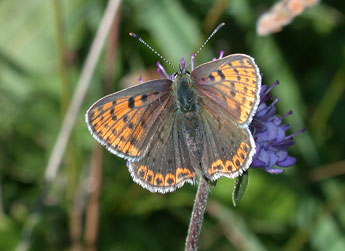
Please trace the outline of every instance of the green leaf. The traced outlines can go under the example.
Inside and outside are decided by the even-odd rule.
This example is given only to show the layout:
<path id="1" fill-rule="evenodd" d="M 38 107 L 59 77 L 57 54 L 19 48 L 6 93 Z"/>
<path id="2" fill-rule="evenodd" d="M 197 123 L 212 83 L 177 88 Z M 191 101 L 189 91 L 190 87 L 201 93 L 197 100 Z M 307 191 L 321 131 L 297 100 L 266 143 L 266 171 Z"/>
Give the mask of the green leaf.
<path id="1" fill-rule="evenodd" d="M 247 188 L 249 181 L 249 175 L 248 171 L 245 171 L 244 173 L 235 180 L 233 194 L 232 196 L 233 204 L 236 207 L 239 202 L 243 196 Z"/>

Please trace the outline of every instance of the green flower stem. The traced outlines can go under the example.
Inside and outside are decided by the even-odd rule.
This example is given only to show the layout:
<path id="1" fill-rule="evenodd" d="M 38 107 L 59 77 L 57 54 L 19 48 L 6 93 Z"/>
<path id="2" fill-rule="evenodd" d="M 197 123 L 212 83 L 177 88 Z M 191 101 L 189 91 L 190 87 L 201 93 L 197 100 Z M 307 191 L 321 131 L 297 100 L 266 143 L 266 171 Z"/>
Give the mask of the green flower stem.
<path id="1" fill-rule="evenodd" d="M 200 234 L 203 221 L 203 218 L 205 211 L 207 203 L 209 191 L 209 185 L 207 181 L 202 177 L 201 176 L 199 183 L 198 189 L 196 197 L 194 204 L 192 213 L 189 227 L 185 246 L 185 250 L 188 251 L 192 251 L 197 250 L 198 239 L 199 239 Z"/>

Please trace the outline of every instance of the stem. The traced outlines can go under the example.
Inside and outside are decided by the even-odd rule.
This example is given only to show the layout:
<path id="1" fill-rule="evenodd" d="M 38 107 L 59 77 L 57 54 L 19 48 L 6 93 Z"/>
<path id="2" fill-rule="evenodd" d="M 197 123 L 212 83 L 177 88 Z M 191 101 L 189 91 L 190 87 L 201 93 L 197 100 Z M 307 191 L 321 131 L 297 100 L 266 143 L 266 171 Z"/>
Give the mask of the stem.
<path id="1" fill-rule="evenodd" d="M 87 91 L 99 58 L 104 44 L 120 4 L 121 0 L 109 0 L 101 23 L 91 47 L 84 66 L 83 67 L 80 77 L 74 92 L 69 108 L 68 108 L 55 144 L 51 153 L 49 159 L 45 172 L 45 181 L 49 183 L 53 182 L 55 178 L 68 142 L 73 128 L 79 113 L 83 101 Z"/>
<path id="2" fill-rule="evenodd" d="M 97 144 L 94 149 L 91 161 L 91 173 L 90 178 L 92 181 L 92 189 L 89 195 L 88 204 L 86 213 L 85 234 L 85 240 L 86 246 L 85 250 L 89 251 L 93 251 L 97 250 L 97 242 L 99 233 L 100 217 L 100 199 L 102 183 L 102 179 L 104 156 L 103 148 L 101 145 Z M 118 40 L 119 35 L 120 15 L 119 9 L 113 21 L 113 22 L 109 36 L 106 54 L 105 65 L 105 77 L 104 90 L 105 94 L 111 93 L 113 90 L 114 81 L 115 77 L 115 70 L 117 54 Z"/>
<path id="3" fill-rule="evenodd" d="M 198 239 L 199 239 L 200 234 L 203 221 L 203 218 L 205 211 L 207 203 L 209 191 L 209 185 L 207 181 L 201 176 L 200 179 L 197 193 L 193 208 L 189 227 L 185 246 L 185 251 L 190 251 L 197 250 Z"/>

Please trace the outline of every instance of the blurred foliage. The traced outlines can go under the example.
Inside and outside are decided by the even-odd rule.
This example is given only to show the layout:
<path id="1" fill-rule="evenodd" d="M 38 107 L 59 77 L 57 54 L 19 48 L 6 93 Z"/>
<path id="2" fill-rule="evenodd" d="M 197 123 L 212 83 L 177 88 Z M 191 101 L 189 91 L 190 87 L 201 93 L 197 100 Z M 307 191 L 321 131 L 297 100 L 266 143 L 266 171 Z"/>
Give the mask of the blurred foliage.
<path id="1" fill-rule="evenodd" d="M 275 1 L 231 0 L 189 0 L 185 1 L 153 0 L 129 0 L 122 3 L 120 15 L 119 38 L 115 62 L 110 71 L 116 74 L 112 86 L 113 91 L 120 89 L 119 82 L 135 72 L 136 77 L 155 67 L 158 58 L 144 46 L 127 34 L 131 31 L 138 34 L 176 66 L 182 56 L 186 58 L 196 51 L 218 23 L 226 21 L 226 26 L 219 31 L 197 58 L 197 64 L 208 61 L 222 49 L 229 53 L 245 53 L 254 56 L 263 74 L 263 82 L 269 84 L 279 79 L 280 84 L 274 91 L 279 98 L 278 106 L 282 115 L 292 109 L 294 114 L 286 119 L 294 132 L 305 127 L 307 132 L 297 137 L 293 153 L 298 159 L 298 163 L 281 175 L 272 175 L 259 170 L 250 170 L 251 176 L 248 189 L 238 207 L 234 208 L 231 201 L 233 181 L 222 177 L 212 190 L 200 240 L 200 250 L 345 250 L 345 187 L 344 183 L 345 167 L 345 94 L 345 44 L 344 1 L 328 0 L 307 10 L 279 33 L 266 37 L 258 37 L 255 32 L 257 18 L 273 5 Z M 0 142 L 0 250 L 13 250 L 23 239 L 23 227 L 36 208 L 37 201 L 41 197 L 45 166 L 61 125 L 64 112 L 103 14 L 107 1 L 78 0 L 70 1 L 43 1 L 35 0 L 21 1 L 1 0 L 0 5 Z M 187 185 L 175 192 L 166 195 L 152 194 L 133 183 L 123 160 L 105 151 L 100 200 L 100 221 L 97 247 L 101 250 L 179 250 L 183 249 L 196 187 Z M 28 245 L 30 250 L 50 250 L 75 249 L 88 242 L 83 221 L 87 212 L 92 152 L 97 144 L 90 135 L 84 122 L 84 113 L 93 102 L 106 94 L 103 86 L 107 73 L 107 55 L 109 51 L 105 48 L 76 126 L 62 166 L 52 187 L 48 190 L 34 228 Z"/>

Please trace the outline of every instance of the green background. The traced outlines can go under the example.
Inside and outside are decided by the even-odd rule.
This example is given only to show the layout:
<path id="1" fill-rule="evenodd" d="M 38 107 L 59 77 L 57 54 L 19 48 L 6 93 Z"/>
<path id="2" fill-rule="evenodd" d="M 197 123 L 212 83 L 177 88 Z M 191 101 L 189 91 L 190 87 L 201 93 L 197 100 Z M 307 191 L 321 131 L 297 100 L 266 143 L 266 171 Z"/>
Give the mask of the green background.
<path id="1" fill-rule="evenodd" d="M 227 24 L 211 40 L 197 58 L 196 65 L 208 61 L 222 50 L 228 53 L 245 53 L 254 57 L 263 75 L 263 82 L 270 85 L 279 79 L 280 85 L 274 89 L 274 95 L 279 97 L 278 110 L 282 115 L 292 109 L 294 113 L 284 121 L 291 124 L 291 133 L 306 127 L 306 132 L 296 137 L 296 144 L 289 152 L 298 159 L 298 163 L 280 175 L 269 174 L 260 169 L 252 170 L 248 189 L 238 207 L 234 208 L 231 201 L 233 181 L 225 178 L 220 179 L 216 187 L 212 187 L 200 239 L 199 250 L 345 250 L 345 129 L 345 94 L 345 44 L 344 1 L 329 0 L 308 9 L 280 32 L 266 37 L 256 35 L 256 23 L 259 17 L 273 5 L 275 1 L 207 0 L 170 1 L 166 0 L 129 0 L 122 3 L 119 18 L 112 30 L 110 42 L 106 43 L 81 110 L 62 164 L 52 186 L 43 187 L 44 172 L 65 112 L 106 6 L 106 1 L 78 0 L 51 1 L 31 0 L 24 1 L 2 0 L 0 4 L 0 243 L 0 250 L 80 250 L 84 248 L 104 250 L 182 250 L 197 187 L 189 185 L 166 195 L 152 194 L 133 182 L 123 160 L 101 149 L 88 132 L 83 115 L 91 104 L 106 94 L 119 90 L 128 84 L 136 84 L 140 74 L 147 80 L 151 79 L 158 58 L 143 45 L 129 36 L 128 32 L 136 32 L 177 67 L 181 57 L 187 58 L 198 49 L 215 27 L 223 21 Z M 94 189 L 92 175 L 95 169 L 102 173 L 99 203 L 90 194 Z M 91 208 L 99 206 L 99 228 L 90 220 L 98 220 L 97 214 Z M 97 236 L 98 242 L 92 246 L 91 236 Z M 174 72 L 167 66 L 170 74 Z"/>

